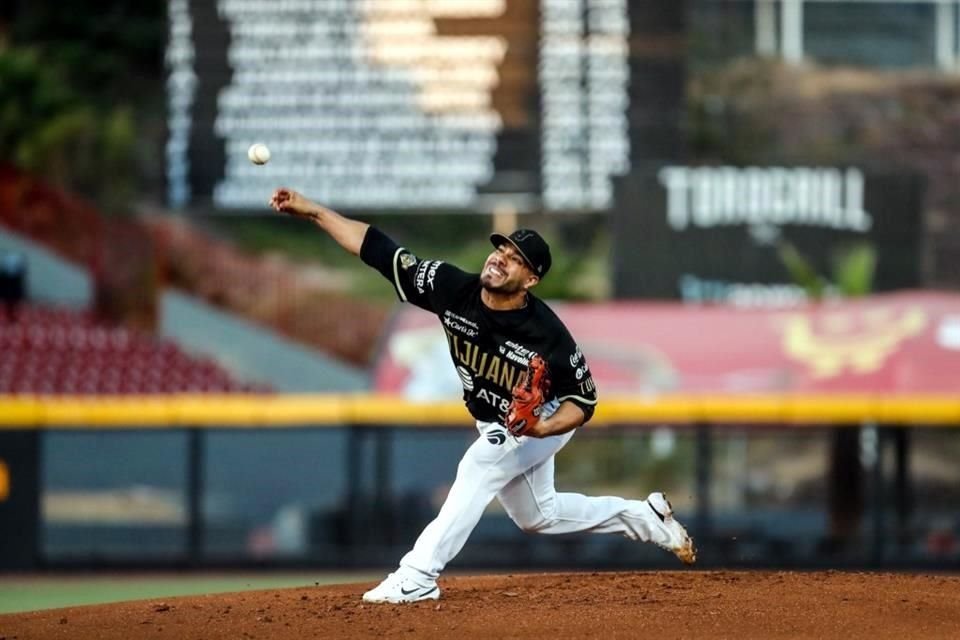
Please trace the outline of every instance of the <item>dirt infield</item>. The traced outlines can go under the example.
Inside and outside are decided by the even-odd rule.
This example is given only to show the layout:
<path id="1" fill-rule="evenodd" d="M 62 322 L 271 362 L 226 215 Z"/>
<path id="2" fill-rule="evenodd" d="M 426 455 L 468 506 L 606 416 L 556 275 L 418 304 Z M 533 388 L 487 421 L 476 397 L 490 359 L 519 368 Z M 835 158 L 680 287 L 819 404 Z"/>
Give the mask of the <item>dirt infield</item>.
<path id="1" fill-rule="evenodd" d="M 442 600 L 408 605 L 364 605 L 359 598 L 369 583 L 239 593 L 50 610 L 0 616 L 0 640 L 69 639 L 270 639 L 397 637 L 402 638 L 551 638 L 636 638 L 648 635 L 658 640 L 700 638 L 719 639 L 836 638 L 851 639 L 960 638 L 960 577 L 828 572 L 663 572 L 517 575 L 441 579 Z"/>

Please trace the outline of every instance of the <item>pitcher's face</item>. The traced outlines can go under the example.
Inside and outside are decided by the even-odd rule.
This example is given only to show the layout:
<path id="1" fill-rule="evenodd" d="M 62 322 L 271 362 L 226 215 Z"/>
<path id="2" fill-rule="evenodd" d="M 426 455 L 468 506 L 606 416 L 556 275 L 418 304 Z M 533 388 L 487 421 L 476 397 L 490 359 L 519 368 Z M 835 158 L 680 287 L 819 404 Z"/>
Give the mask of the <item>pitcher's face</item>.
<path id="1" fill-rule="evenodd" d="M 484 288 L 492 292 L 504 294 L 511 294 L 528 289 L 535 285 L 539 280 L 522 256 L 511 244 L 503 243 L 496 248 L 487 259 L 481 273 L 481 283 Z"/>

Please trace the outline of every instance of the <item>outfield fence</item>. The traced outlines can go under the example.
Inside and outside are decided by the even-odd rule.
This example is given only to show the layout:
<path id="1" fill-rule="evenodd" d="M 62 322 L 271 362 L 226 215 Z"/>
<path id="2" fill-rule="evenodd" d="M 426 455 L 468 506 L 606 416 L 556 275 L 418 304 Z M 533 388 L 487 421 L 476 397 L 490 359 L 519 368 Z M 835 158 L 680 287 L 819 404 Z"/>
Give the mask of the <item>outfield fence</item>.
<path id="1" fill-rule="evenodd" d="M 7 397 L 0 400 L 0 569 L 268 566 L 358 568 L 394 563 L 435 513 L 455 473 L 458 460 L 477 432 L 460 403 L 412 403 L 386 396 L 187 396 L 161 397 Z M 653 489 L 666 489 L 698 541 L 704 566 L 839 566 L 960 568 L 960 517 L 954 509 L 960 490 L 955 461 L 960 449 L 960 396 L 883 397 L 863 395 L 786 396 L 604 398 L 595 418 L 558 457 L 557 489 L 640 499 Z M 456 562 L 465 566 L 616 567 L 660 566 L 673 560 L 654 548 L 611 536 L 537 536 L 523 533 L 493 504 Z"/>

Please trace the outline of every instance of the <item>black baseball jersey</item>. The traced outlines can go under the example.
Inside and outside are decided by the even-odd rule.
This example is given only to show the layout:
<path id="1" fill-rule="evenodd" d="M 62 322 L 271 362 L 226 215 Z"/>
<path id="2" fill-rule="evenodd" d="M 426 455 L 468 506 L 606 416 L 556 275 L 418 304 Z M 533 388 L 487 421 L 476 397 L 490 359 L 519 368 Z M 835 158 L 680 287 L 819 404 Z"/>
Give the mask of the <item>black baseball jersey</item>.
<path id="1" fill-rule="evenodd" d="M 370 227 L 364 239 L 360 255 L 364 262 L 378 270 L 392 282 L 401 301 L 412 303 L 437 315 L 442 322 L 452 359 L 463 385 L 463 397 L 468 410 L 476 419 L 491 422 L 501 421 L 510 403 L 512 388 L 535 354 L 547 360 L 551 384 L 549 402 L 555 405 L 568 400 L 578 404 L 589 421 L 597 401 L 596 388 L 583 354 L 562 322 L 545 303 L 528 293 L 526 306 L 520 309 L 501 311 L 488 308 L 481 300 L 482 287 L 479 274 L 465 272 L 446 262 L 421 259 L 396 243 L 376 228 Z"/>

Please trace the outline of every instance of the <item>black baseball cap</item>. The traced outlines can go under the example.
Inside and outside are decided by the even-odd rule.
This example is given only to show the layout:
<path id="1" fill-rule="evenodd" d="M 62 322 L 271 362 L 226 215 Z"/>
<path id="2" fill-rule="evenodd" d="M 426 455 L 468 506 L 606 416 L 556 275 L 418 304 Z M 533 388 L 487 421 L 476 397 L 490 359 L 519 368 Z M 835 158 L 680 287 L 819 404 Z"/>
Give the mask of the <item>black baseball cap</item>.
<path id="1" fill-rule="evenodd" d="M 496 232 L 489 237 L 495 248 L 507 242 L 515 247 L 536 275 L 541 278 L 546 275 L 551 266 L 552 261 L 549 247 L 545 240 L 534 230 L 526 229 L 519 229 L 507 236 Z"/>

